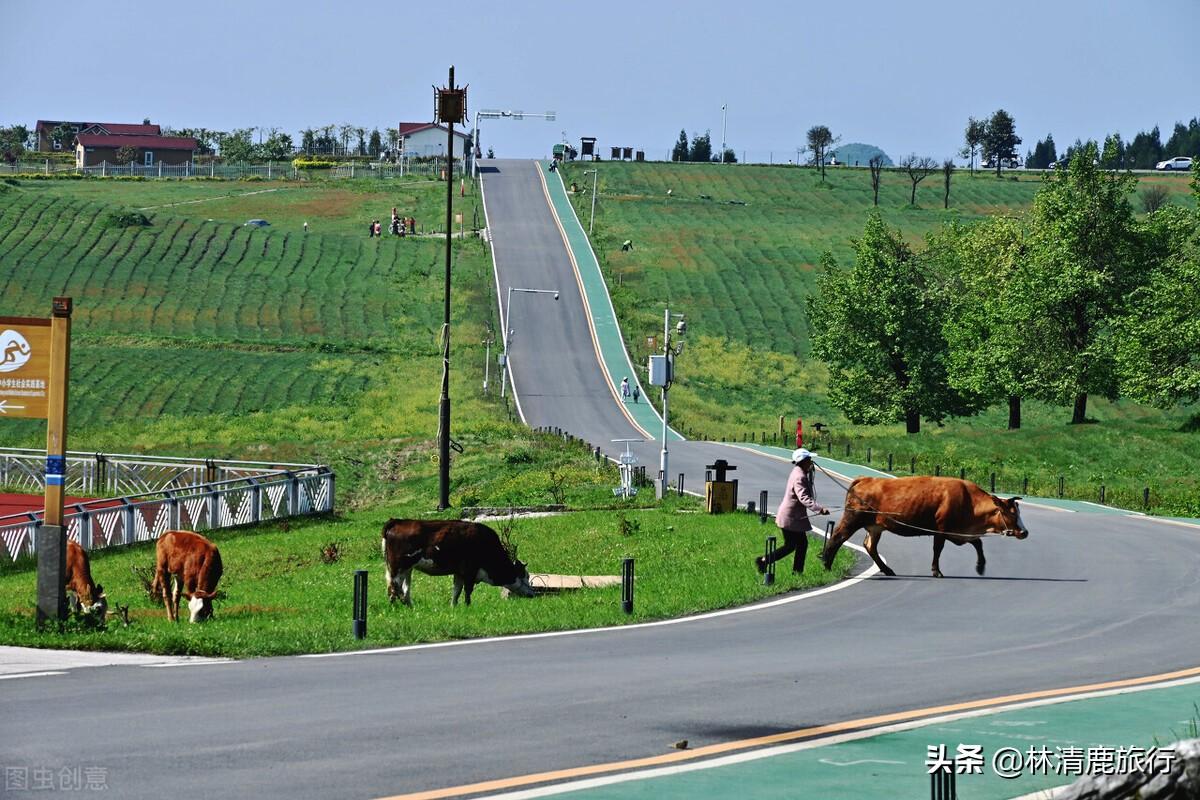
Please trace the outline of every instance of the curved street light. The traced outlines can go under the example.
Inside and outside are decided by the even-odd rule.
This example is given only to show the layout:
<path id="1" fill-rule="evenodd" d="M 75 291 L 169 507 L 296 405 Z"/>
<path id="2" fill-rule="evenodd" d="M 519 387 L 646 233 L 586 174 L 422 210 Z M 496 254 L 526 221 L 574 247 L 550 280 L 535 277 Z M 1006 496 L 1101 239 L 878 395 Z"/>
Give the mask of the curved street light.
<path id="1" fill-rule="evenodd" d="M 503 342 L 503 349 L 501 365 L 502 369 L 502 389 L 501 396 L 505 398 L 509 372 L 509 357 L 511 338 L 514 331 L 510 324 L 512 311 L 512 293 L 543 294 L 552 294 L 555 301 L 559 300 L 559 291 L 555 289 L 522 288 L 509 286 L 505 308 L 505 330 Z"/>

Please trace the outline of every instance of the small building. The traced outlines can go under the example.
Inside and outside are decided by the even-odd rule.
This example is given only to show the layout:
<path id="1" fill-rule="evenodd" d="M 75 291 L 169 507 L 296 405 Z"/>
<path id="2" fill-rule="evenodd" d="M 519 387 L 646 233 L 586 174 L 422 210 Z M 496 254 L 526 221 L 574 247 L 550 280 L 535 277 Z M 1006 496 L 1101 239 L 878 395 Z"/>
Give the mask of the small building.
<path id="1" fill-rule="evenodd" d="M 399 147 L 407 157 L 430 158 L 436 156 L 445 157 L 447 144 L 447 126 L 431 123 L 411 123 L 401 122 L 398 126 Z M 453 159 L 460 159 L 469 152 L 471 135 L 456 129 L 454 132 Z"/>
<path id="2" fill-rule="evenodd" d="M 161 136 L 160 125 L 147 123 L 141 124 L 84 122 L 38 120 L 36 125 L 37 147 L 38 152 L 53 152 L 74 149 L 74 137 L 82 134 Z M 62 125 L 66 125 L 72 132 L 72 138 L 65 142 L 53 140 L 53 131 Z"/>
<path id="3" fill-rule="evenodd" d="M 145 135 L 112 135 L 80 133 L 76 138 L 76 167 L 96 166 L 104 162 L 111 164 L 117 163 L 117 152 L 123 148 L 134 148 L 136 155 L 132 163 L 143 166 L 188 164 L 192 162 L 197 145 L 196 140 L 190 137 L 169 137 Z"/>

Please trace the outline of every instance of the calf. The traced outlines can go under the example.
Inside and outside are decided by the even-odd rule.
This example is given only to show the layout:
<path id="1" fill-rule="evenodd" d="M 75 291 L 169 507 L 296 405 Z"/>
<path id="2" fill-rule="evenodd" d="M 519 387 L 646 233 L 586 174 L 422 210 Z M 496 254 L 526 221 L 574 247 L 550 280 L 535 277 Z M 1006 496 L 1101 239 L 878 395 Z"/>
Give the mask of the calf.
<path id="1" fill-rule="evenodd" d="M 483 524 L 451 520 L 405 520 L 391 519 L 383 527 L 382 544 L 390 602 L 394 603 L 397 597 L 405 604 L 411 606 L 411 572 L 414 568 L 430 575 L 454 575 L 452 604 L 457 605 L 460 594 L 465 591 L 465 603 L 469 606 L 475 583 L 482 582 L 508 589 L 511 593 L 526 597 L 534 596 L 526 564 L 516 559 L 515 548 L 504 545 L 495 531 Z"/>
<path id="2" fill-rule="evenodd" d="M 187 597 L 191 623 L 209 619 L 213 613 L 212 601 L 223 570 L 219 549 L 210 541 L 197 533 L 185 531 L 167 531 L 158 540 L 156 548 L 156 568 L 151 590 L 151 595 L 162 595 L 169 621 L 177 621 L 180 595 Z"/>
<path id="3" fill-rule="evenodd" d="M 107 612 L 108 602 L 102 586 L 94 582 L 90 570 L 90 562 L 86 551 L 74 541 L 68 539 L 66 561 L 65 584 L 67 590 L 74 593 L 73 606 L 83 613 L 94 615 L 102 626 Z"/>

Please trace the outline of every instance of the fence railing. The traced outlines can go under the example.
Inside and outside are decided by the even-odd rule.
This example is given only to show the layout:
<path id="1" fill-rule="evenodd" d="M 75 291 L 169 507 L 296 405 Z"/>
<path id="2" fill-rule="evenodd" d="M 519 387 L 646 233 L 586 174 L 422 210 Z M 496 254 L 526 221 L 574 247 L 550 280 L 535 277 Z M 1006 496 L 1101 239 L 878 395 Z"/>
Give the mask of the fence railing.
<path id="1" fill-rule="evenodd" d="M 445 159 L 429 160 L 405 159 L 402 163 L 379 162 L 353 162 L 328 169 L 312 170 L 298 169 L 288 161 L 259 164 L 190 164 L 174 165 L 110 164 L 106 162 L 99 165 L 78 167 L 73 164 L 47 162 L 19 162 L 12 164 L 0 164 L 0 175 L 34 174 L 49 175 L 77 174 L 98 177 L 184 178 L 199 177 L 230 179 L 257 177 L 267 180 L 296 180 L 306 178 L 400 178 L 408 176 L 439 176 L 446 165 Z"/>
<path id="2" fill-rule="evenodd" d="M 69 452 L 66 485 L 67 493 L 108 495 L 104 498 L 67 504 L 63 515 L 69 538 L 90 549 L 156 539 L 163 532 L 174 529 L 211 530 L 334 510 L 335 474 L 325 466 L 316 465 L 84 453 Z M 0 482 L 9 490 L 43 491 L 44 451 L 0 448 Z M 11 559 L 34 553 L 35 531 L 42 525 L 43 511 L 38 510 L 0 517 L 0 539 Z"/>

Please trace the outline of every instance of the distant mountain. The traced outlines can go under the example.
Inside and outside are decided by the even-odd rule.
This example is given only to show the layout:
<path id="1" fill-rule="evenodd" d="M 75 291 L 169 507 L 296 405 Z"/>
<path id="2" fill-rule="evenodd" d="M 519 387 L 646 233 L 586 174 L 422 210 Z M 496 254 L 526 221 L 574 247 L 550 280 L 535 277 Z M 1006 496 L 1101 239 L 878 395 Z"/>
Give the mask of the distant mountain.
<path id="1" fill-rule="evenodd" d="M 852 166 L 866 166 L 872 157 L 877 154 L 882 155 L 884 166 L 893 166 L 893 162 L 883 150 L 873 145 L 861 143 L 852 143 L 839 146 L 831 152 L 840 163 Z"/>

